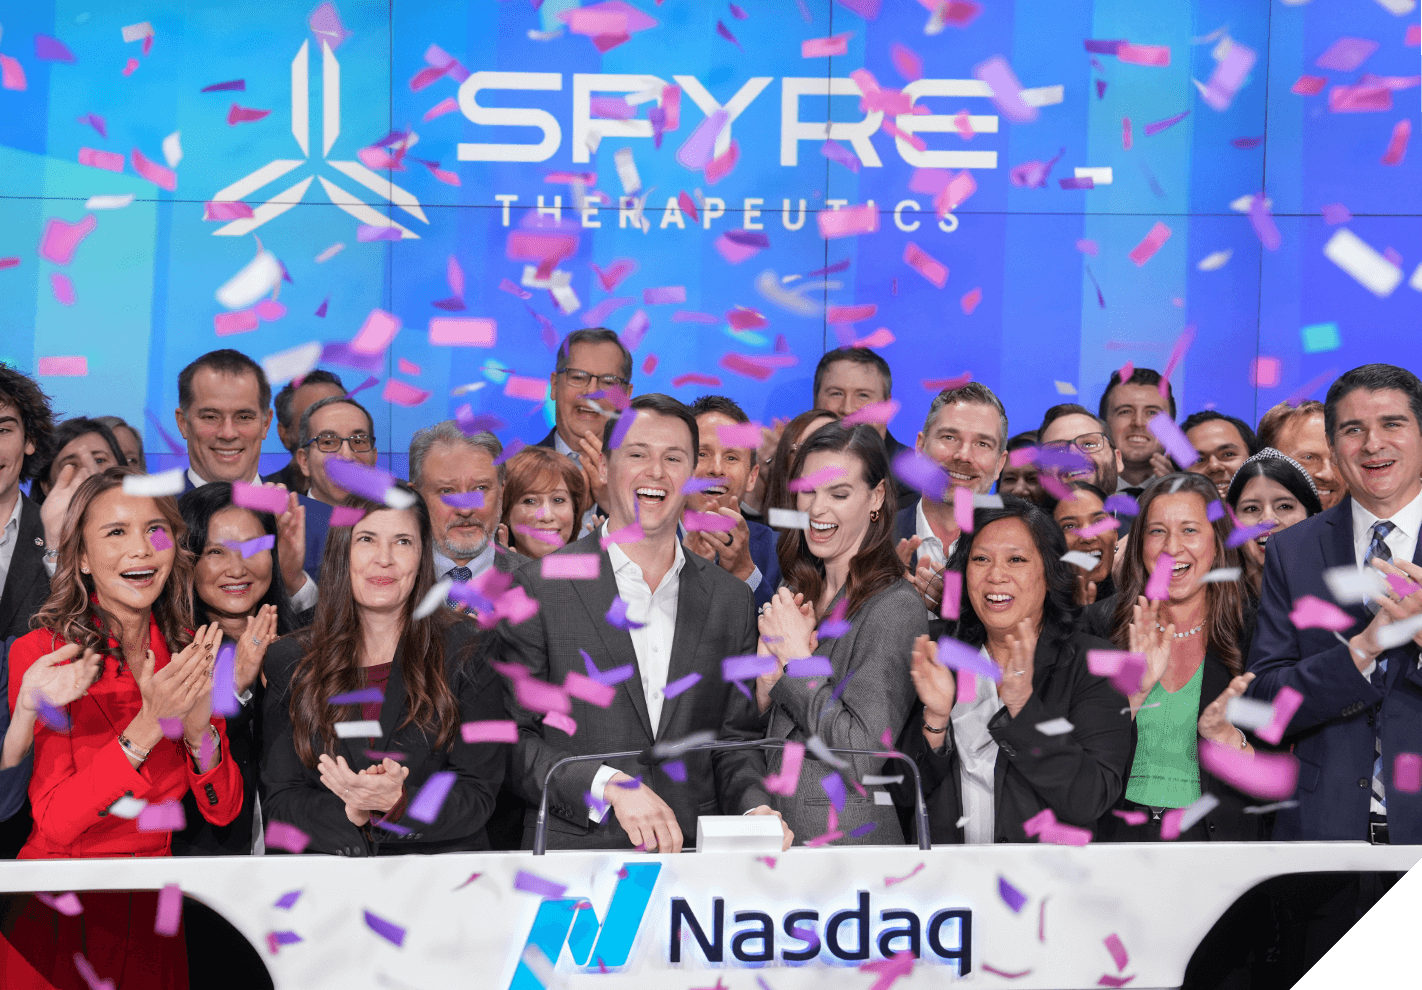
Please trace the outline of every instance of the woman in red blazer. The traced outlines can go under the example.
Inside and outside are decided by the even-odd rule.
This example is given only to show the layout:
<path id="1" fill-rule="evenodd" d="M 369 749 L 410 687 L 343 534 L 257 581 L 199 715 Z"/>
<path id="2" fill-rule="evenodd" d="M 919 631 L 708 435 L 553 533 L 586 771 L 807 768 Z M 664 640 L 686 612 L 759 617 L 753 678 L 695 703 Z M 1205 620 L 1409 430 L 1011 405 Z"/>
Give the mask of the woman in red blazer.
<path id="1" fill-rule="evenodd" d="M 10 651 L 10 705 L 16 706 L 26 671 L 38 660 L 69 643 L 101 654 L 103 669 L 86 694 L 36 724 L 34 766 L 29 788 L 35 826 L 19 857 L 46 858 L 170 855 L 170 831 L 141 829 L 133 800 L 175 808 L 189 788 L 199 795 L 198 811 L 217 826 L 229 823 L 240 811 L 243 782 L 228 753 L 223 720 L 211 716 L 212 675 L 222 631 L 214 625 L 191 632 L 192 558 L 180 548 L 184 525 L 175 499 L 132 496 L 122 490 L 127 468 L 113 468 L 88 478 L 73 494 L 49 599 L 32 621 L 35 630 L 15 642 Z M 87 986 L 72 957 L 81 951 L 98 974 L 123 986 L 187 988 L 186 958 L 181 934 L 166 938 L 155 933 L 156 893 L 83 894 L 84 913 L 70 918 L 32 900 L 18 922 L 12 942 L 58 988 Z"/>

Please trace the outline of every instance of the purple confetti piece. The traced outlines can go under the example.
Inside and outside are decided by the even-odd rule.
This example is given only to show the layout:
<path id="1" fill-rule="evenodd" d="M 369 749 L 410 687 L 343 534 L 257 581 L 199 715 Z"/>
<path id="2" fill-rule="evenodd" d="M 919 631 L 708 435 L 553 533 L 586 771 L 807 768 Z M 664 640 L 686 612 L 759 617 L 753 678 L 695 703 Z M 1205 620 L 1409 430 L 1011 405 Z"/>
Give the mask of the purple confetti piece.
<path id="1" fill-rule="evenodd" d="M 514 456 L 527 446 L 521 439 L 515 438 L 505 449 L 503 454 L 492 462 L 497 466 L 504 463 Z"/>
<path id="2" fill-rule="evenodd" d="M 846 795 L 844 782 L 837 773 L 830 773 L 821 779 L 820 783 L 822 788 L 827 795 L 836 812 L 840 812 L 844 810 Z"/>
<path id="3" fill-rule="evenodd" d="M 178 718 L 159 718 L 160 729 L 166 739 L 176 740 L 182 738 L 184 733 L 182 720 Z"/>
<path id="4" fill-rule="evenodd" d="M 1231 139 L 1230 144 L 1234 147 L 1243 150 L 1251 150 L 1257 147 L 1263 143 L 1265 137 L 1244 137 Z"/>
<path id="5" fill-rule="evenodd" d="M 720 107 L 701 122 L 676 153 L 676 160 L 684 167 L 692 171 L 701 171 L 712 161 L 714 154 L 714 146 L 717 138 L 728 122 L 728 113 L 724 107 Z"/>
<path id="6" fill-rule="evenodd" d="M 83 954 L 75 952 L 73 956 L 74 965 L 88 985 L 91 990 L 114 990 L 115 986 L 113 981 L 108 979 L 100 979 L 95 969 Z"/>
<path id="7" fill-rule="evenodd" d="M 695 686 L 703 678 L 700 673 L 694 672 L 672 682 L 668 683 L 663 693 L 664 699 L 671 699 Z"/>
<path id="8" fill-rule="evenodd" d="M 107 138 L 106 119 L 100 115 L 93 113 L 89 113 L 81 117 L 77 118 L 78 123 L 91 125 L 103 138 Z"/>
<path id="9" fill-rule="evenodd" d="M 882 0 L 839 0 L 842 6 L 867 20 L 872 20 L 878 17 Z"/>
<path id="10" fill-rule="evenodd" d="M 1345 223 L 1352 219 L 1352 215 L 1346 206 L 1340 203 L 1324 204 L 1320 209 L 1320 213 L 1325 222 L 1333 226 Z"/>
<path id="11" fill-rule="evenodd" d="M 702 492 L 712 487 L 721 487 L 724 483 L 722 479 L 714 478 L 690 478 L 682 487 L 681 494 L 694 494 Z"/>
<path id="12" fill-rule="evenodd" d="M 817 632 L 821 639 L 839 638 L 845 635 L 852 629 L 852 625 L 849 621 L 842 619 L 827 619 L 820 624 Z"/>
<path id="13" fill-rule="evenodd" d="M 628 321 L 619 335 L 624 346 L 630 351 L 636 350 L 645 337 L 650 325 L 650 319 L 644 310 L 638 309 Z"/>
<path id="14" fill-rule="evenodd" d="M 848 270 L 851 264 L 851 259 L 846 258 L 820 269 L 806 273 L 805 278 L 813 278 L 831 274 L 834 274 Z"/>
<path id="15" fill-rule="evenodd" d="M 1160 441 L 1165 450 L 1181 468 L 1186 470 L 1199 460 L 1199 455 L 1166 411 L 1162 411 L 1154 416 L 1148 423 L 1148 427 L 1153 435 Z"/>
<path id="16" fill-rule="evenodd" d="M 609 439 L 609 449 L 618 449 L 633 425 L 637 416 L 637 410 L 631 410 L 620 415 Z"/>
<path id="17" fill-rule="evenodd" d="M 833 668 L 829 658 L 821 656 L 812 656 L 810 657 L 790 660 L 787 664 L 784 672 L 786 676 L 795 677 L 833 677 Z M 820 635 L 823 639 L 823 631 Z"/>
<path id="18" fill-rule="evenodd" d="M 1173 116 L 1154 122 L 1148 123 L 1144 126 L 1144 130 L 1147 137 L 1152 136 L 1177 124 L 1190 114 L 1191 111 L 1187 110 Z"/>
<path id="19" fill-rule="evenodd" d="M 1039 115 L 1039 108 L 1027 104 L 1022 97 L 1022 88 L 1010 65 L 1002 55 L 996 55 L 975 67 L 973 73 L 976 78 L 988 85 L 992 92 L 991 99 L 1001 112 L 1013 122 L 1022 123 L 1035 121 Z"/>
<path id="20" fill-rule="evenodd" d="M 854 677 L 858 669 L 850 670 L 843 680 L 839 682 L 832 693 L 829 704 L 832 704 L 838 700 Z"/>
<path id="21" fill-rule="evenodd" d="M 260 552 L 273 550 L 275 546 L 275 534 L 268 534 L 248 541 L 236 541 L 226 540 L 222 543 L 230 549 L 237 550 L 243 558 L 249 558 Z"/>
<path id="22" fill-rule="evenodd" d="M 452 771 L 438 771 L 430 776 L 414 798 L 409 803 L 408 814 L 412 817 L 424 822 L 433 824 L 437 819 L 441 808 L 456 781 L 457 775 Z"/>
<path id="23" fill-rule="evenodd" d="M 34 48 L 36 58 L 47 61 L 57 61 L 71 64 L 75 63 L 75 58 L 70 50 L 59 40 L 51 36 L 37 33 L 34 38 Z"/>
<path id="24" fill-rule="evenodd" d="M 1273 521 L 1266 522 L 1250 526 L 1235 528 L 1226 539 L 1226 547 L 1231 548 L 1239 547 L 1260 536 L 1271 531 L 1275 526 Z"/>
<path id="25" fill-rule="evenodd" d="M 1104 309 L 1106 305 L 1102 291 L 1098 282 L 1091 270 L 1089 264 L 1084 264 L 1084 268 L 1096 291 L 1099 306 Z"/>
<path id="26" fill-rule="evenodd" d="M 39 893 L 35 894 L 36 899 L 62 914 L 69 917 L 77 916 L 83 912 L 83 907 L 77 895 L 73 892 L 67 892 L 56 896 L 45 893 Z"/>
<path id="27" fill-rule="evenodd" d="M 996 682 L 1001 683 L 1002 673 L 997 664 L 983 656 L 980 651 L 956 639 L 949 637 L 943 637 L 938 640 L 938 662 L 949 669 L 980 675 Z"/>
<path id="28" fill-rule="evenodd" d="M 556 900 L 562 898 L 566 890 L 566 886 L 543 878 L 524 870 L 519 870 L 516 875 L 513 889 L 538 895 L 545 898 Z"/>
<path id="29" fill-rule="evenodd" d="M 404 826 L 394 822 L 386 821 L 378 815 L 373 815 L 371 819 L 371 825 L 401 836 L 407 836 L 412 834 L 412 830 Z"/>
<path id="30" fill-rule="evenodd" d="M 752 680 L 762 675 L 774 672 L 778 667 L 778 661 L 774 656 L 746 655 L 726 657 L 722 662 L 722 680 L 728 682 L 743 680 Z"/>
<path id="31" fill-rule="evenodd" d="M 744 51 L 744 50 L 732 32 L 726 27 L 722 21 L 718 19 L 716 26 L 717 32 L 720 36 L 731 42 Z"/>
<path id="32" fill-rule="evenodd" d="M 291 824 L 277 820 L 271 820 L 266 823 L 264 830 L 264 841 L 267 847 L 281 849 L 294 854 L 300 854 L 308 845 L 311 839 L 304 831 Z"/>
<path id="33" fill-rule="evenodd" d="M 464 509 L 477 509 L 485 507 L 485 496 L 483 492 L 475 490 L 466 492 L 442 495 L 440 497 L 442 502 L 450 507 Z"/>
<path id="34" fill-rule="evenodd" d="M 615 628 L 627 631 L 643 628 L 645 624 L 636 622 L 627 618 L 628 603 L 618 595 L 605 615 L 606 622 Z"/>
<path id="35" fill-rule="evenodd" d="M 849 836 L 857 838 L 867 835 L 877 827 L 877 822 L 870 821 L 865 823 L 850 831 Z"/>
<path id="36" fill-rule="evenodd" d="M 1106 511 L 1121 514 L 1134 516 L 1139 515 L 1140 507 L 1136 499 L 1125 492 L 1118 492 L 1109 496 L 1103 506 Z"/>
<path id="37" fill-rule="evenodd" d="M 732 16 L 739 20 L 746 20 L 749 16 L 743 9 L 734 3 L 730 3 L 728 6 Z"/>
<path id="38" fill-rule="evenodd" d="M 605 685 L 612 686 L 620 683 L 632 677 L 634 672 L 634 666 L 630 664 L 603 671 L 597 667 L 587 652 L 580 649 L 579 652 L 584 661 L 587 675 L 590 679 Z"/>
<path id="39" fill-rule="evenodd" d="M 354 351 L 346 342 L 332 342 L 324 345 L 320 361 L 323 365 L 333 363 L 370 372 L 378 372 L 383 370 L 385 365 L 385 356 L 381 353 L 367 354 Z"/>
<path id="40" fill-rule="evenodd" d="M 821 146 L 821 152 L 825 157 L 842 165 L 854 172 L 858 172 L 861 164 L 859 158 L 850 150 L 831 138 Z"/>
<path id="41" fill-rule="evenodd" d="M 371 749 L 366 749 L 362 751 L 365 757 L 375 763 L 379 763 L 388 758 L 395 762 L 404 764 L 408 758 L 408 754 L 397 751 L 383 751 Z"/>
<path id="42" fill-rule="evenodd" d="M 641 775 L 639 775 L 628 780 L 615 782 L 615 786 L 630 790 L 634 790 L 641 786 L 643 779 Z"/>
<path id="43" fill-rule="evenodd" d="M 1016 913 L 1020 913 L 1029 898 L 1006 880 L 1003 876 L 999 875 L 998 886 L 998 892 L 1001 899 Z"/>
<path id="44" fill-rule="evenodd" d="M 382 689 L 378 687 L 372 686 L 361 689 L 342 693 L 331 696 L 328 700 L 328 704 L 337 705 L 370 704 L 383 704 L 384 697 Z"/>
<path id="45" fill-rule="evenodd" d="M 398 947 L 402 947 L 407 933 L 405 928 L 376 915 L 368 910 L 364 910 L 364 919 L 367 926 L 377 934 L 386 939 Z"/>
<path id="46" fill-rule="evenodd" d="M 1275 251 L 1281 246 L 1282 236 L 1268 209 L 1263 192 L 1252 196 L 1249 211 L 1249 220 L 1263 247 L 1270 251 Z"/>
<path id="47" fill-rule="evenodd" d="M 241 705 L 236 696 L 234 687 L 235 671 L 235 644 L 225 641 L 219 648 L 214 666 L 211 694 L 211 709 L 213 714 L 226 718 L 240 713 Z"/>
<path id="48" fill-rule="evenodd" d="M 770 247 L 770 242 L 766 233 L 758 231 L 750 231 L 739 229 L 725 231 L 724 236 L 729 240 L 742 246 L 766 249 Z"/>
<path id="49" fill-rule="evenodd" d="M 663 764 L 662 767 L 667 776 L 677 783 L 684 783 L 687 779 L 687 770 L 684 762 L 680 760 L 674 760 Z"/>
<path id="50" fill-rule="evenodd" d="M 465 435 L 471 436 L 481 432 L 495 432 L 504 428 L 506 424 L 498 417 L 491 414 L 473 414 L 471 405 L 466 403 L 457 409 L 455 415 L 456 423 Z"/>
<path id="51" fill-rule="evenodd" d="M 47 727 L 56 732 L 65 733 L 69 732 L 71 727 L 69 719 L 65 711 L 54 706 L 42 693 L 37 691 L 34 698 L 37 708 L 37 714 L 40 719 Z"/>
<path id="52" fill-rule="evenodd" d="M 185 815 L 180 801 L 167 801 L 145 806 L 140 812 L 137 819 L 137 829 L 141 832 L 164 831 L 181 831 L 186 825 Z"/>
<path id="53" fill-rule="evenodd" d="M 1116 55 L 1121 46 L 1128 43 L 1126 40 L 1101 40 L 1085 39 L 1085 52 L 1099 54 Z"/>
<path id="54" fill-rule="evenodd" d="M 232 91 L 245 91 L 246 88 L 244 79 L 238 79 L 209 85 L 204 87 L 199 91 L 205 93 L 211 92 Z"/>
<path id="55" fill-rule="evenodd" d="M 172 548 L 173 544 L 166 531 L 158 529 L 149 534 L 149 541 L 155 551 L 159 552 L 163 552 Z"/>
<path id="56" fill-rule="evenodd" d="M 922 493 L 925 498 L 934 501 L 942 502 L 949 487 L 949 479 L 947 474 L 936 462 L 913 449 L 902 451 L 893 460 L 892 464 L 894 476 L 908 486 Z"/>
<path id="57" fill-rule="evenodd" d="M 395 485 L 395 479 L 387 472 L 366 466 L 356 462 L 334 457 L 327 459 L 325 467 L 332 481 L 337 485 L 351 493 L 363 496 L 377 502 L 383 502 L 387 491 Z"/>
<path id="58" fill-rule="evenodd" d="M 1080 190 L 1093 189 L 1095 186 L 1093 177 L 1088 176 L 1083 177 L 1078 177 L 1062 178 L 1058 180 L 1061 188 L 1065 190 Z"/>
<path id="59" fill-rule="evenodd" d="M 274 907 L 279 909 L 288 910 L 293 906 L 302 894 L 302 890 L 294 890 L 285 894 L 274 903 Z"/>
<path id="60" fill-rule="evenodd" d="M 1207 506 L 1207 519 L 1212 522 L 1225 518 L 1226 514 L 1224 502 L 1216 500 L 1211 502 Z"/>

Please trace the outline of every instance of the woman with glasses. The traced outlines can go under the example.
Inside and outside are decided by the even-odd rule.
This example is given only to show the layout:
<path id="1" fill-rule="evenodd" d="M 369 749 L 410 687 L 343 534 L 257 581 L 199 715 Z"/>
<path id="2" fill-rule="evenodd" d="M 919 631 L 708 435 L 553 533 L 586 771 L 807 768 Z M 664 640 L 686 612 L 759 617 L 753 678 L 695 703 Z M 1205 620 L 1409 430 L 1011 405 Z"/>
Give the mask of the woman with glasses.
<path id="1" fill-rule="evenodd" d="M 357 401 L 345 396 L 333 396 L 321 400 L 308 407 L 300 421 L 297 450 L 294 456 L 300 468 L 310 480 L 309 497 L 333 506 L 338 504 L 349 494 L 332 480 L 326 468 L 329 459 L 342 459 L 373 467 L 377 459 L 373 422 L 368 412 Z"/>

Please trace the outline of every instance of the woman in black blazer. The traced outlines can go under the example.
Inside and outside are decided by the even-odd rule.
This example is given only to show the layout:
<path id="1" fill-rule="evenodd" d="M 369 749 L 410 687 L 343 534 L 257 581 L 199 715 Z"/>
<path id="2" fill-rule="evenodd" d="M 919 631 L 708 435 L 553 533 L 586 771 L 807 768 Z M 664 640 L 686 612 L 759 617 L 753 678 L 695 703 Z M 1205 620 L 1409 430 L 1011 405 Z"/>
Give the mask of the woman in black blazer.
<path id="1" fill-rule="evenodd" d="M 460 723 L 506 720 L 498 678 L 476 654 L 481 634 L 473 622 L 441 606 L 417 619 L 415 609 L 435 584 L 428 513 L 421 498 L 401 511 L 353 496 L 344 502 L 368 512 L 354 527 L 332 528 L 322 565 L 323 587 L 312 628 L 274 644 L 265 661 L 268 686 L 264 707 L 263 810 L 269 831 L 275 821 L 295 826 L 311 838 L 306 851 L 354 856 L 487 850 L 485 827 L 505 772 L 506 745 L 464 742 Z M 379 721 L 378 735 L 342 738 L 338 722 Z M 331 699 L 357 692 L 364 694 L 334 704 Z"/>
<path id="2" fill-rule="evenodd" d="M 1122 790 L 1131 735 L 1130 719 L 1122 712 L 1122 698 L 1109 681 L 1088 672 L 1087 651 L 1111 645 L 1075 628 L 1072 569 L 1059 558 L 1067 551 L 1060 529 L 1040 507 L 1008 495 L 1001 509 L 978 509 L 973 533 L 961 539 L 946 566 L 964 576 L 959 619 L 947 654 L 925 636 L 915 642 L 911 674 L 920 700 L 900 747 L 920 765 L 928 804 L 931 840 L 936 843 L 1032 842 L 1023 825 L 1047 809 L 1060 824 L 1089 829 L 1114 805 Z M 944 663 L 976 671 L 974 698 L 960 697 L 954 673 Z M 987 674 L 996 668 L 1000 682 Z"/>

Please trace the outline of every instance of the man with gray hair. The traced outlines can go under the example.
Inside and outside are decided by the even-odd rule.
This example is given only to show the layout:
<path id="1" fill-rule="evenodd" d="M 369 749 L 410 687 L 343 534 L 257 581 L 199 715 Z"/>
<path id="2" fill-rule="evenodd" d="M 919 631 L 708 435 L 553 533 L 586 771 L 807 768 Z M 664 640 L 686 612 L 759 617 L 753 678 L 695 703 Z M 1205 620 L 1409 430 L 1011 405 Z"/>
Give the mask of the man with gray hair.
<path id="1" fill-rule="evenodd" d="M 942 571 L 960 534 L 953 509 L 952 490 L 965 487 L 974 495 L 990 493 L 1007 461 L 1008 418 L 1000 401 L 988 387 L 975 381 L 955 389 L 945 389 L 935 397 L 914 448 L 949 473 L 950 490 L 943 501 L 922 498 L 898 511 L 896 518 L 897 551 L 906 568 L 906 577 L 919 591 L 927 607 L 937 615 L 942 601 Z"/>
<path id="2" fill-rule="evenodd" d="M 510 574 L 525 558 L 509 552 L 496 553 L 495 535 L 502 513 L 504 470 L 502 463 L 503 446 L 491 432 L 465 434 L 452 419 L 418 430 L 412 438 L 409 454 L 411 484 L 423 497 L 431 519 L 436 577 L 465 583 L 493 566 Z"/>

